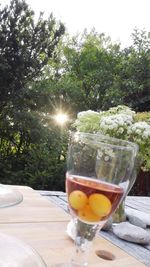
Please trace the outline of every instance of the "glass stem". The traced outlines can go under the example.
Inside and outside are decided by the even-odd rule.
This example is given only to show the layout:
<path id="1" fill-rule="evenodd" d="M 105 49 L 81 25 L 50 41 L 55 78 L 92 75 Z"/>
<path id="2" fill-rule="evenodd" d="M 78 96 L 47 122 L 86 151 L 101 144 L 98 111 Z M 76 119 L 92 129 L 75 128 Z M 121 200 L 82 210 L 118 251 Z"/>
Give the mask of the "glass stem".
<path id="1" fill-rule="evenodd" d="M 82 222 L 77 219 L 74 219 L 74 224 L 76 236 L 75 239 L 75 251 L 71 261 L 71 267 L 86 267 L 88 264 L 89 253 L 92 242 L 96 234 L 99 229 L 99 225 L 85 224 L 87 223 Z"/>

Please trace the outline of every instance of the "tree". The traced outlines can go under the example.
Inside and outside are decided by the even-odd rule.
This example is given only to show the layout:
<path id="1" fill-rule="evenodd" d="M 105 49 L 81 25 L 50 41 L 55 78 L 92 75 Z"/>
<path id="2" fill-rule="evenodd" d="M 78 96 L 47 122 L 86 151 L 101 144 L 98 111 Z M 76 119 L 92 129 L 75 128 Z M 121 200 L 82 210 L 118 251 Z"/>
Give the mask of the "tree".
<path id="1" fill-rule="evenodd" d="M 150 34 L 143 30 L 141 30 L 135 29 L 132 35 L 133 39 L 133 46 L 130 53 L 129 59 L 130 69 L 128 73 L 128 79 L 130 79 L 132 84 L 133 82 L 132 89 L 129 91 L 128 89 L 128 94 L 124 99 L 125 104 L 129 103 L 130 102 L 132 103 L 132 107 L 138 111 L 149 111 L 150 109 Z"/>
<path id="2" fill-rule="evenodd" d="M 78 36 L 68 40 L 63 44 L 62 48 L 64 52 L 63 59 L 63 65 L 59 67 L 61 71 L 62 68 L 62 74 L 56 85 L 52 88 L 55 88 L 55 94 L 61 97 L 61 101 L 64 106 L 68 106 L 72 113 L 76 114 L 78 112 L 82 110 L 88 109 L 92 109 L 96 110 L 105 108 L 104 99 L 109 90 L 113 83 L 116 72 L 116 67 L 120 58 L 120 48 L 118 44 L 112 45 L 111 40 L 103 34 L 97 34 L 94 29 L 93 31 L 89 33 L 85 32 L 81 37 L 81 39 L 78 38 Z"/>
<path id="3" fill-rule="evenodd" d="M 123 49 L 121 53 L 120 61 L 117 68 L 118 70 L 114 85 L 112 89 L 115 100 L 115 96 L 120 96 L 120 101 L 116 98 L 118 104 L 123 104 L 127 105 L 131 107 L 137 111 L 150 111 L 150 35 L 144 31 L 135 29 L 132 35 L 133 39 L 133 44 L 131 47 Z"/>
<path id="4" fill-rule="evenodd" d="M 19 99 L 18 103 L 20 103 L 20 99 L 25 96 L 26 85 L 30 82 L 39 77 L 43 68 L 48 62 L 49 58 L 53 57 L 55 53 L 55 49 L 61 37 L 64 32 L 64 27 L 62 24 L 58 25 L 52 15 L 47 20 L 43 19 L 43 14 L 41 13 L 36 23 L 35 24 L 34 17 L 34 13 L 28 6 L 24 1 L 12 0 L 9 7 L 7 5 L 5 8 L 0 10 L 0 71 L 1 75 L 0 80 L 0 103 L 1 109 L 7 104 L 11 102 L 15 103 Z M 22 106 L 22 100 L 21 103 Z"/>
<path id="5" fill-rule="evenodd" d="M 148 111 L 150 108 L 150 51 L 150 35 L 144 31 L 136 30 L 133 33 L 133 46 L 123 49 L 122 50 L 118 44 L 112 44 L 110 39 L 106 38 L 104 34 L 98 34 L 93 31 L 89 34 L 85 33 L 80 40 L 73 38 L 72 42 L 68 42 L 64 48 L 64 54 L 66 61 L 65 71 L 59 81 L 60 87 L 58 84 L 59 91 L 63 96 L 63 101 L 70 102 L 70 106 L 74 108 L 75 112 L 77 111 L 89 109 L 98 110 L 105 110 L 112 106 L 115 106 L 119 104 L 123 104 L 128 105 L 137 111 Z"/>
<path id="6" fill-rule="evenodd" d="M 94 30 L 89 33 L 84 32 L 82 36 L 76 36 L 72 38 L 66 38 L 64 43 L 61 43 L 61 48 L 58 54 L 60 58 L 59 63 L 54 66 L 56 76 L 53 77 L 49 75 L 47 79 L 42 79 L 42 84 L 48 88 L 49 94 L 49 101 L 52 111 L 57 106 L 61 105 L 64 110 L 68 108 L 73 117 L 80 111 L 89 109 L 98 110 L 105 110 L 113 106 L 124 104 L 128 105 L 137 111 L 149 110 L 150 104 L 150 100 L 149 79 L 150 75 L 149 44 L 149 35 L 145 32 L 136 29 L 133 34 L 133 45 L 122 50 L 119 44 L 112 44 L 110 39 L 103 34 L 98 34 Z"/>
<path id="7" fill-rule="evenodd" d="M 35 114 L 40 105 L 42 106 L 43 102 L 37 104 L 38 95 L 38 91 L 32 89 L 32 83 L 41 79 L 44 67 L 51 59 L 55 60 L 57 46 L 63 35 L 64 31 L 64 26 L 60 23 L 58 24 L 52 14 L 46 21 L 41 14 L 35 23 L 34 13 L 29 7 L 24 0 L 12 0 L 9 7 L 7 6 L 0 10 L 0 98 L 0 152 L 0 176 L 3 183 L 6 179 L 10 183 L 18 183 L 28 182 L 34 179 L 39 182 L 39 186 L 45 184 L 35 179 L 41 175 L 33 171 L 33 165 L 36 161 L 37 155 L 39 150 L 44 151 L 40 153 L 39 161 L 42 161 L 42 154 L 44 159 L 46 152 L 49 159 L 46 165 L 50 164 L 50 158 L 54 167 L 54 159 L 58 162 L 59 155 L 61 151 L 60 147 L 57 155 L 51 155 L 50 150 L 46 150 L 47 142 L 52 143 L 52 147 L 56 140 L 50 140 L 50 133 L 57 132 L 52 126 L 47 132 Z M 58 142 L 59 140 L 59 134 L 55 135 Z M 43 173 L 42 168 L 38 172 Z"/>

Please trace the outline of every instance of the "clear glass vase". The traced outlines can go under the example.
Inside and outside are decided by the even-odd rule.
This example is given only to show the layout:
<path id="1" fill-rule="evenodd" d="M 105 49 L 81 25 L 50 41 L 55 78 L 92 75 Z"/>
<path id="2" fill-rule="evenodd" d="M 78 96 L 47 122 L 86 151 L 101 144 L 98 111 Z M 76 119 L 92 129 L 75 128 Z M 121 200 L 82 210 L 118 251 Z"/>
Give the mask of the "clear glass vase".
<path id="1" fill-rule="evenodd" d="M 113 215 L 112 217 L 113 221 L 113 223 L 118 223 L 126 221 L 125 205 L 125 198 L 120 204 L 116 211 Z"/>
<path id="2" fill-rule="evenodd" d="M 133 187 L 134 183 L 135 184 L 137 177 L 137 175 L 139 172 L 142 160 L 137 157 L 136 156 L 135 164 L 133 170 L 131 174 L 130 181 L 128 188 L 128 189 L 120 204 L 113 215 L 112 218 L 113 223 L 118 223 L 126 221 L 125 205 L 125 201 L 126 197 L 129 193 Z"/>

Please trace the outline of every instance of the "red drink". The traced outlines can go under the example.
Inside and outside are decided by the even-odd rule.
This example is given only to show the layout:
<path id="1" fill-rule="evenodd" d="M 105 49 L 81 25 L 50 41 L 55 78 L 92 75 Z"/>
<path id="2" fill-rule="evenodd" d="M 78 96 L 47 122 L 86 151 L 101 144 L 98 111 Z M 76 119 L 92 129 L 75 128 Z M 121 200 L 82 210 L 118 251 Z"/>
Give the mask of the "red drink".
<path id="1" fill-rule="evenodd" d="M 71 212 L 81 220 L 87 223 L 97 223 L 101 221 L 106 220 L 114 211 L 118 205 L 122 197 L 124 192 L 122 188 L 118 186 L 103 182 L 99 180 L 94 180 L 86 177 L 70 175 L 67 172 L 66 179 L 66 188 L 68 196 L 68 201 Z"/>

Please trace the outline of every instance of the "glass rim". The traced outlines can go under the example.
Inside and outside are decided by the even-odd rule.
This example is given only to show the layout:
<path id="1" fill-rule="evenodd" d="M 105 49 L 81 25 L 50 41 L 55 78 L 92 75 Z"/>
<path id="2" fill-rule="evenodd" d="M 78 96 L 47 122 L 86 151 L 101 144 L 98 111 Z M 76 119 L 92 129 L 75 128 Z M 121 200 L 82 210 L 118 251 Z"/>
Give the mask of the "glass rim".
<path id="1" fill-rule="evenodd" d="M 91 133 L 75 131 L 73 131 L 71 132 L 72 136 L 74 134 L 75 136 L 75 134 L 85 137 L 83 136 L 87 137 L 86 136 L 92 137 L 95 136 L 95 137 L 97 136 L 102 137 L 104 138 L 101 140 L 95 140 L 94 138 L 93 142 L 96 141 L 96 143 L 106 144 L 104 145 L 109 146 L 107 145 L 114 147 L 121 149 L 126 149 L 131 150 L 131 146 L 133 148 L 134 146 L 135 154 L 137 154 L 139 150 L 139 148 L 138 144 L 135 143 L 131 141 L 126 141 L 128 140 L 121 139 L 114 137 L 109 136 L 96 132 L 98 133 Z M 114 144 L 103 142 L 103 139 L 107 140 L 110 140 L 118 142 L 118 143 L 121 142 L 121 144 Z"/>

